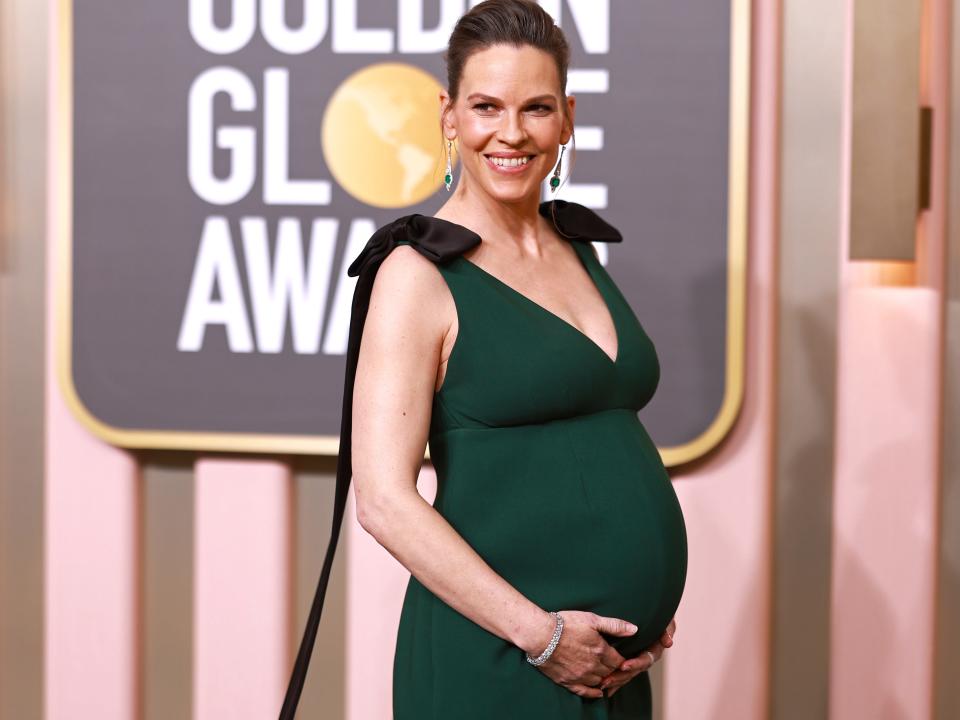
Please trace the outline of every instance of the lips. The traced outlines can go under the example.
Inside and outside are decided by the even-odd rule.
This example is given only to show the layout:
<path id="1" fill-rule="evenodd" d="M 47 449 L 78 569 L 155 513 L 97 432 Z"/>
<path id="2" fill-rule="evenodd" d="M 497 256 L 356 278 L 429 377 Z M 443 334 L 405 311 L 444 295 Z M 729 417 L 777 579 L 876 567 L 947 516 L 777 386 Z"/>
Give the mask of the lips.
<path id="1" fill-rule="evenodd" d="M 521 155 L 512 155 L 506 156 L 493 154 L 491 155 L 485 155 L 489 163 L 499 168 L 514 168 L 525 167 L 534 156 L 529 154 Z"/>

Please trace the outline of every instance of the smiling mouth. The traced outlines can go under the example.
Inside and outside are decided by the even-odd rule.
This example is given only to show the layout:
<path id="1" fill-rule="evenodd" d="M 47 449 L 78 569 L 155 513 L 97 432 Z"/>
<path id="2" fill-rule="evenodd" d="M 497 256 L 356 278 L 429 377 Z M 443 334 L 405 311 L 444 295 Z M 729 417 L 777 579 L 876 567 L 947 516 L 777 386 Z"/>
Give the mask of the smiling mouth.
<path id="1" fill-rule="evenodd" d="M 518 167 L 526 165 L 535 155 L 528 155 L 520 157 L 507 158 L 488 155 L 484 156 L 493 164 L 499 167 Z"/>

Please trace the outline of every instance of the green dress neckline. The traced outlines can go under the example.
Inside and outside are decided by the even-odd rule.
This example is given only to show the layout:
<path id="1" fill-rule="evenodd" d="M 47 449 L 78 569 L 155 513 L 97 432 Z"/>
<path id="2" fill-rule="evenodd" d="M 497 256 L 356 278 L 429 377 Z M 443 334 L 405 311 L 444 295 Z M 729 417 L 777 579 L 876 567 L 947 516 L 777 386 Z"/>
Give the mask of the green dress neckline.
<path id="1" fill-rule="evenodd" d="M 598 276 L 593 263 L 585 259 L 580 248 L 589 242 L 622 242 L 622 235 L 614 228 L 601 220 L 598 216 L 591 213 L 591 223 L 582 223 L 583 214 L 574 211 L 580 207 L 575 204 L 573 210 L 567 201 L 556 199 L 540 203 L 538 210 L 540 214 L 550 220 L 561 238 L 570 242 L 581 264 L 603 301 L 616 337 L 617 344 L 615 356 L 611 357 L 596 341 L 574 325 L 461 254 L 458 259 L 488 281 L 500 287 L 536 310 L 543 316 L 566 327 L 582 341 L 590 345 L 605 360 L 608 367 L 614 369 L 618 368 L 623 355 L 622 330 L 606 285 Z M 414 214 L 423 220 L 450 227 L 469 238 L 472 244 L 479 244 L 483 241 L 482 236 L 463 225 L 443 218 Z"/>

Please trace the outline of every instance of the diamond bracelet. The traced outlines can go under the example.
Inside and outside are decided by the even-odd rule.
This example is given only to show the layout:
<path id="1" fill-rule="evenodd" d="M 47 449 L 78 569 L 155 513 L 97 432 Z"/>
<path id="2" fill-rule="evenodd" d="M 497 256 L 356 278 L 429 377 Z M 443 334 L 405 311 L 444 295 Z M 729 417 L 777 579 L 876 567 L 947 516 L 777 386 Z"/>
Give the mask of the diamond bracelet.
<path id="1" fill-rule="evenodd" d="M 563 618 L 556 612 L 549 612 L 556 620 L 556 626 L 552 637 L 546 649 L 537 657 L 533 658 L 528 654 L 526 654 L 527 662 L 535 666 L 539 666 L 546 662 L 552 654 L 559 642 L 563 627 Z"/>

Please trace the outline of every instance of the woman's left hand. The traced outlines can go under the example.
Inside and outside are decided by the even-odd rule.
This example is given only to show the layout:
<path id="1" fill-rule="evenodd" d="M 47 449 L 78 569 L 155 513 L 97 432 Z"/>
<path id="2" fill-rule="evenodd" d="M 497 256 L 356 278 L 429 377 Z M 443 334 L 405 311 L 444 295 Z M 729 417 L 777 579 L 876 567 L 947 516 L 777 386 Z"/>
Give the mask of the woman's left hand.
<path id="1" fill-rule="evenodd" d="M 660 659 L 665 649 L 673 646 L 673 639 L 676 629 L 676 623 L 674 618 L 659 640 L 638 656 L 626 659 L 616 670 L 605 677 L 599 686 L 604 692 L 607 697 L 611 697 L 621 688 L 641 673 L 650 669 L 654 662 Z M 653 659 L 647 654 L 648 652 L 653 655 Z"/>

